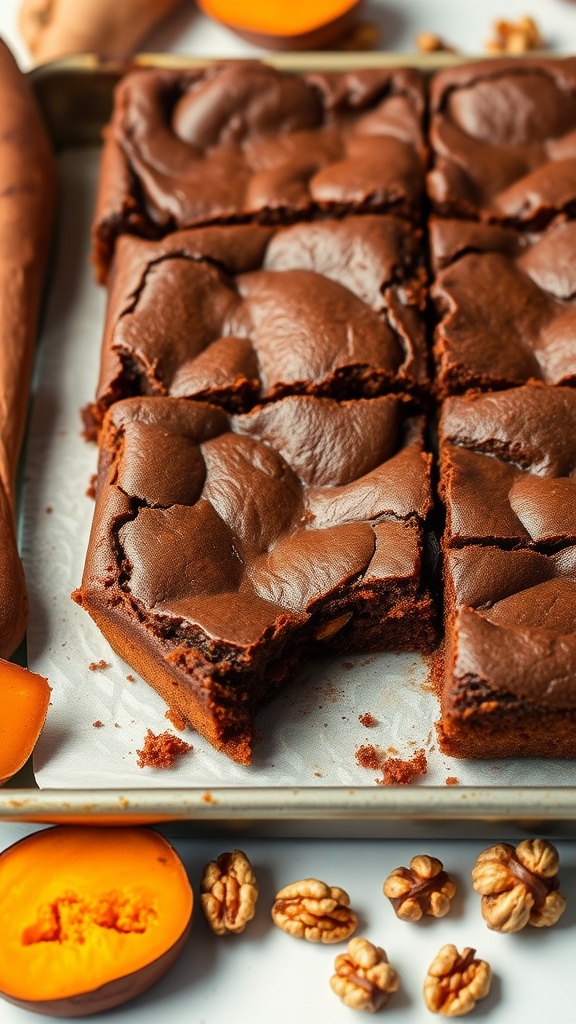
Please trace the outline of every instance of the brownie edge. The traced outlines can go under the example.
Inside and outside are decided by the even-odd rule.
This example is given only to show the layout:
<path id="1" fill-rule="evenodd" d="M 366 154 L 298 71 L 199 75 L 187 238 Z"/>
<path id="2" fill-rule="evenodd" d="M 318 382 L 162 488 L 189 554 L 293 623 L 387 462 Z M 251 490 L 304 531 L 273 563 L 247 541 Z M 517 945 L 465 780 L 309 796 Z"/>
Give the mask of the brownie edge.
<path id="1" fill-rule="evenodd" d="M 114 648 L 194 727 L 219 750 L 241 763 L 250 763 L 254 714 L 292 677 L 305 654 L 323 650 L 431 649 L 436 640 L 434 602 L 424 579 L 427 519 L 431 509 L 428 456 L 423 450 L 423 418 L 408 415 L 406 403 L 396 396 L 342 403 L 307 397 L 286 398 L 249 414 L 230 416 L 212 405 L 170 398 L 132 399 L 117 403 L 108 414 L 102 434 L 97 502 L 82 585 L 73 597 L 86 608 Z"/>

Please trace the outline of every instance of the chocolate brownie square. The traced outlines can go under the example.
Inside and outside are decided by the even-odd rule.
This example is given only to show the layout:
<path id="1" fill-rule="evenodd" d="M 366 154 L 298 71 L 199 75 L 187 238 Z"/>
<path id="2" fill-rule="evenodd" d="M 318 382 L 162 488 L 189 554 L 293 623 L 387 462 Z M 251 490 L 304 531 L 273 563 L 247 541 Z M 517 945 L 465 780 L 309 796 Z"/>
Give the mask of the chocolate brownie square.
<path id="1" fill-rule="evenodd" d="M 423 392 L 428 379 L 425 321 L 425 281 L 420 232 L 396 217 L 367 215 L 274 228 L 255 225 L 201 228 L 176 233 L 156 243 L 125 236 L 119 240 L 112 275 L 97 401 L 87 412 L 88 433 L 95 433 L 107 408 L 116 400 L 135 395 L 164 395 L 211 400 L 234 412 L 296 392 L 345 398 L 376 395 L 390 389 Z"/>
<path id="2" fill-rule="evenodd" d="M 439 428 L 440 446 L 440 493 L 446 508 L 445 546 L 452 547 L 481 543 L 509 547 L 530 547 L 543 549 L 576 543 L 576 390 L 533 385 L 490 394 L 474 394 L 448 399 L 443 405 Z"/>
<path id="3" fill-rule="evenodd" d="M 470 217 L 522 226 L 542 227 L 558 214 L 576 212 L 576 59 L 512 59 L 476 62 L 440 71 L 432 80 L 430 92 L 430 137 L 433 159 L 427 187 L 433 210 L 441 215 Z"/>
<path id="4" fill-rule="evenodd" d="M 102 431 L 98 495 L 82 586 L 73 596 L 86 608 L 115 649 L 161 694 L 165 701 L 221 751 L 240 763 L 250 763 L 254 713 L 291 677 L 306 653 L 335 650 L 430 649 L 434 642 L 434 607 L 422 566 L 427 553 L 427 520 L 431 509 L 430 458 L 423 450 L 424 418 L 411 416 L 406 402 L 394 395 L 339 404 L 332 400 L 297 395 L 234 417 L 210 404 L 170 398 L 132 398 L 112 406 Z"/>
<path id="5" fill-rule="evenodd" d="M 567 547 L 551 556 L 528 550 L 505 551 L 494 547 L 471 546 L 447 552 L 445 569 L 446 585 L 446 672 L 441 695 L 442 717 L 439 732 L 442 750 L 449 755 L 470 758 L 515 757 L 576 757 L 576 546 Z"/>
<path id="6" fill-rule="evenodd" d="M 438 318 L 434 336 L 434 352 L 437 369 L 436 385 L 439 395 L 460 393 L 470 388 L 497 389 L 536 380 L 552 384 L 576 384 L 576 222 L 559 219 L 543 233 L 531 234 L 504 227 L 475 222 L 433 218 L 430 225 L 431 252 L 435 275 L 431 294 Z"/>
<path id="7" fill-rule="evenodd" d="M 424 91 L 422 75 L 414 69 L 391 68 L 295 75 L 259 63 L 229 61 L 189 70 L 139 69 L 128 74 L 116 89 L 112 121 L 107 130 L 95 224 L 95 263 L 104 279 L 118 233 L 129 232 L 156 239 L 173 230 L 205 224 L 252 220 L 284 222 L 319 214 L 361 211 L 393 211 L 419 218 L 424 185 L 426 149 L 423 137 Z"/>

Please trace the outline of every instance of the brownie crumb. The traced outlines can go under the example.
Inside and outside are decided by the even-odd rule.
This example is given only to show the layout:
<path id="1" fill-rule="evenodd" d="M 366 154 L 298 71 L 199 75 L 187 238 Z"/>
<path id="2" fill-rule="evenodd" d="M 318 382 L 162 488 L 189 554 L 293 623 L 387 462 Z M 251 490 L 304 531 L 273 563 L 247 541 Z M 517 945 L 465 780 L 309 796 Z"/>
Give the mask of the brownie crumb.
<path id="1" fill-rule="evenodd" d="M 355 757 L 357 762 L 361 767 L 374 770 L 380 770 L 385 762 L 381 754 L 375 746 L 367 744 L 359 746 L 356 750 Z"/>
<path id="2" fill-rule="evenodd" d="M 125 677 L 127 681 L 131 682 L 131 683 L 135 682 L 135 677 L 131 674 L 127 674 Z"/>
<path id="3" fill-rule="evenodd" d="M 92 723 L 92 724 L 94 728 L 101 728 L 105 725 L 104 724 L 101 720 L 97 720 Z"/>
<path id="4" fill-rule="evenodd" d="M 168 731 L 155 735 L 149 728 L 145 736 L 143 749 L 135 751 L 138 755 L 138 767 L 168 768 L 172 767 L 177 757 L 192 750 L 193 746 Z"/>
<path id="5" fill-rule="evenodd" d="M 99 661 L 91 662 L 88 666 L 89 671 L 94 671 L 103 670 L 109 667 L 109 663 L 103 659 Z"/>
<path id="6" fill-rule="evenodd" d="M 45 513 L 48 514 L 52 514 L 53 512 L 53 507 L 51 506 L 46 506 L 45 509 Z"/>
<path id="7" fill-rule="evenodd" d="M 88 486 L 85 492 L 86 496 L 91 499 L 95 501 L 96 495 L 96 490 L 97 474 L 95 473 L 90 476 Z"/>
<path id="8" fill-rule="evenodd" d="M 458 777 L 450 776 L 446 778 L 445 783 L 448 786 L 454 786 L 459 785 L 459 781 Z"/>
<path id="9" fill-rule="evenodd" d="M 398 758 L 388 758 L 382 764 L 383 775 L 381 779 L 376 779 L 377 785 L 385 786 L 390 785 L 409 785 L 417 776 L 426 775 L 428 766 L 426 755 L 424 749 L 420 749 L 415 752 L 413 757 L 407 760 L 403 760 Z"/>
<path id="10" fill-rule="evenodd" d="M 371 713 L 367 712 L 358 716 L 360 723 L 367 728 L 371 728 L 377 725 L 377 721 L 375 717 Z"/>
<path id="11" fill-rule="evenodd" d="M 184 731 L 187 724 L 186 720 L 180 712 L 172 708 L 170 708 L 166 711 L 165 716 L 172 724 L 177 731 Z"/>

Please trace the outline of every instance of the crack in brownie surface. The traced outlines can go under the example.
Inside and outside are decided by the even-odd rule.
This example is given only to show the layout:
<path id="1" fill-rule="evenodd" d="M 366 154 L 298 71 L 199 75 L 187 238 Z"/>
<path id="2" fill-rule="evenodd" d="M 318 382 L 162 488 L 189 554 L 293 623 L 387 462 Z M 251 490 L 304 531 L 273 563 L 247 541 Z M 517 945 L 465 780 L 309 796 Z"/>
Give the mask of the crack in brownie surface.
<path id="1" fill-rule="evenodd" d="M 180 232 L 156 244 L 132 238 L 120 239 L 112 278 L 97 399 L 89 414 L 95 428 L 112 401 L 135 394 L 164 394 L 213 400 L 233 411 L 292 393 L 326 394 L 346 398 L 396 389 L 423 391 L 427 382 L 427 354 L 424 321 L 425 279 L 420 233 L 400 218 L 369 215 L 275 229 L 258 226 L 211 228 Z"/>
<path id="2" fill-rule="evenodd" d="M 109 412 L 103 432 L 97 506 L 82 587 L 76 594 L 113 645 L 176 709 L 218 748 L 244 764 L 250 761 L 254 712 L 291 676 L 304 653 L 316 650 L 430 649 L 435 640 L 432 598 L 421 577 L 426 522 L 431 509 L 428 456 L 423 451 L 423 418 L 408 415 L 407 403 L 395 395 L 340 404 L 323 398 L 293 397 L 232 417 L 214 406 L 170 398 L 130 399 L 116 404 Z"/>
<path id="3" fill-rule="evenodd" d="M 187 71 L 140 69 L 124 77 L 116 91 L 113 118 L 108 130 L 95 225 L 96 262 L 104 275 L 118 233 L 126 231 L 154 238 L 176 229 L 209 223 L 245 220 L 284 221 L 318 213 L 393 210 L 419 218 L 426 154 L 423 137 L 424 91 L 422 75 L 414 69 L 377 69 L 292 75 L 259 63 L 233 61 Z"/>

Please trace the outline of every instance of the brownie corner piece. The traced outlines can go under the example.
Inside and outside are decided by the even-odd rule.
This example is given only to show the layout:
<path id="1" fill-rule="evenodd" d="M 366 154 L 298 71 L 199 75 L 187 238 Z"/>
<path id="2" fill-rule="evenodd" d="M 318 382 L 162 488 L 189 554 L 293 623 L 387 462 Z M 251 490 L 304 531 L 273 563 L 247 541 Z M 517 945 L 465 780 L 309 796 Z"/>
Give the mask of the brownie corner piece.
<path id="1" fill-rule="evenodd" d="M 214 747 L 241 763 L 250 763 L 254 713 L 289 680 L 306 652 L 324 650 L 430 649 L 435 639 L 435 606 L 423 573 L 426 522 L 431 508 L 428 455 L 423 451 L 423 420 L 409 415 L 406 403 L 394 396 L 344 403 L 296 395 L 236 417 L 206 403 L 166 398 L 133 398 L 116 404 L 109 412 L 102 433 L 98 495 L 83 580 L 76 597 L 114 647 Z"/>
<path id="2" fill-rule="evenodd" d="M 481 759 L 534 756 L 547 758 L 576 756 L 576 547 L 571 546 L 551 556 L 528 550 L 507 551 L 493 547 L 468 547 L 448 552 L 445 567 L 446 593 L 446 665 L 441 697 L 442 716 L 439 731 L 442 752 L 456 757 Z"/>
<path id="3" fill-rule="evenodd" d="M 430 91 L 432 167 L 428 175 L 427 190 L 434 211 L 444 216 L 471 217 L 491 221 L 541 228 L 560 213 L 573 214 L 576 209 L 576 155 L 573 138 L 576 127 L 576 58 L 549 59 L 536 57 L 480 61 L 442 70 L 433 77 Z"/>
<path id="4" fill-rule="evenodd" d="M 426 152 L 423 136 L 424 85 L 421 73 L 413 69 L 379 69 L 296 75 L 253 61 L 227 61 L 195 69 L 139 69 L 126 75 L 116 89 L 112 120 L 107 129 L 94 229 L 94 257 L 99 276 L 105 278 L 117 236 L 125 231 L 153 238 L 174 230 L 205 224 L 251 220 L 285 222 L 318 214 L 389 210 L 420 220 Z"/>

